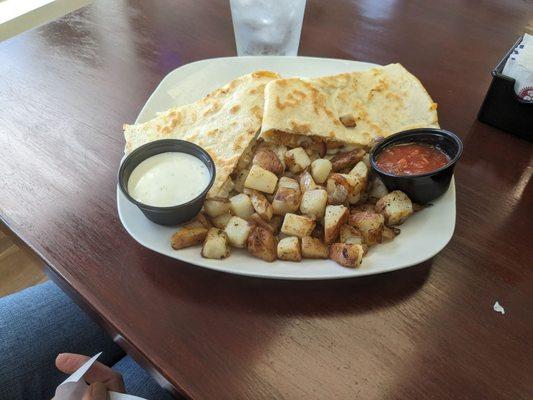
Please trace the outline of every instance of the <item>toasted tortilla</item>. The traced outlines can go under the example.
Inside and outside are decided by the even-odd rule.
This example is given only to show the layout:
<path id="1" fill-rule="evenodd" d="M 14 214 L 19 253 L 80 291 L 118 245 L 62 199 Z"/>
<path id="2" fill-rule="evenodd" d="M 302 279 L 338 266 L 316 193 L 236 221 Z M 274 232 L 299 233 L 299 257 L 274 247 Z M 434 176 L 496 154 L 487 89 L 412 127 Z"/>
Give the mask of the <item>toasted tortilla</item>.
<path id="1" fill-rule="evenodd" d="M 263 112 L 265 84 L 280 77 L 277 73 L 266 71 L 258 71 L 238 78 L 209 94 L 202 99 L 194 103 L 174 108 L 159 114 L 153 119 L 147 122 L 133 125 L 124 125 L 124 133 L 126 141 L 125 152 L 129 153 L 141 145 L 155 140 L 172 138 L 186 140 L 194 143 L 205 149 L 213 159 L 216 166 L 216 177 L 209 194 L 216 194 L 224 187 L 231 183 L 228 179 L 244 152 L 249 149 L 261 127 Z"/>
<path id="2" fill-rule="evenodd" d="M 265 87 L 265 107 L 261 135 L 264 140 L 295 146 L 310 138 L 328 141 L 336 141 L 364 147 L 369 146 L 376 140 L 407 129 L 425 127 L 438 127 L 437 107 L 419 80 L 399 64 L 391 64 L 383 67 L 378 67 L 367 70 L 312 79 L 292 78 L 272 81 Z M 341 120 L 352 121 L 350 128 L 344 125 Z"/>

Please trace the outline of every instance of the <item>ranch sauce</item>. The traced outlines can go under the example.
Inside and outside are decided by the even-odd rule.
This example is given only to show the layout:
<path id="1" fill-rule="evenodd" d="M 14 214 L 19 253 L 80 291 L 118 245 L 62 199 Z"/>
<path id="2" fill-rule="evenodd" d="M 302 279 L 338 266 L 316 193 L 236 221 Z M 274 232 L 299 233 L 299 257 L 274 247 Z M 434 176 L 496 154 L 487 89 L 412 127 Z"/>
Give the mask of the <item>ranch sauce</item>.
<path id="1" fill-rule="evenodd" d="M 154 155 L 141 162 L 133 171 L 128 182 L 128 193 L 136 200 L 147 205 L 159 207 L 168 207 L 180 205 L 193 199 L 203 192 L 210 182 L 210 175 L 206 166 L 201 160 L 190 154 L 178 152 L 167 152 Z"/>

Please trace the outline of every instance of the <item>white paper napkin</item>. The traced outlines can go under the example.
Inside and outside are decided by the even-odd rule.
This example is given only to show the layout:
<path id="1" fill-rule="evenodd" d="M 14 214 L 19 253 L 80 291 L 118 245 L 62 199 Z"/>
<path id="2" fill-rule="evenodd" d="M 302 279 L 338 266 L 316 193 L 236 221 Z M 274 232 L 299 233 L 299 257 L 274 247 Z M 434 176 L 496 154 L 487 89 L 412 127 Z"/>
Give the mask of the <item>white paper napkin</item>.
<path id="1" fill-rule="evenodd" d="M 98 353 L 85 363 L 76 371 L 57 387 L 54 398 L 53 400 L 80 400 L 82 397 L 88 386 L 82 378 L 102 353 Z M 147 400 L 140 397 L 110 391 L 108 394 L 108 400 Z"/>
<path id="2" fill-rule="evenodd" d="M 502 74 L 515 79 L 515 83 L 514 90 L 518 97 L 525 101 L 533 102 L 533 36 L 525 33 L 521 42 L 514 50 L 507 60 L 502 72 Z"/>

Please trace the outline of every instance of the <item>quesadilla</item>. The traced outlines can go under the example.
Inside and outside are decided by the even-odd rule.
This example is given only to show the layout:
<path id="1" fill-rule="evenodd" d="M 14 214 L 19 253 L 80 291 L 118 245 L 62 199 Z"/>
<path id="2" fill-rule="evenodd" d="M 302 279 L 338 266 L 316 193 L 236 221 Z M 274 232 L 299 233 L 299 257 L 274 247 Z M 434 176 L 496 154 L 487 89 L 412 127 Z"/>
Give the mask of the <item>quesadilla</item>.
<path id="1" fill-rule="evenodd" d="M 265 104 L 261 136 L 265 140 L 296 147 L 309 140 L 336 141 L 363 147 L 369 146 L 376 140 L 406 129 L 425 127 L 438 127 L 437 107 L 419 80 L 399 64 L 392 64 L 382 67 L 378 67 L 367 70 L 312 79 L 294 78 L 273 80 L 265 87 Z"/>
<path id="2" fill-rule="evenodd" d="M 216 178 L 209 194 L 216 194 L 231 182 L 229 176 L 233 172 L 239 161 L 250 149 L 260 129 L 263 115 L 264 93 L 265 84 L 280 77 L 277 73 L 265 71 L 259 71 L 235 79 L 224 86 L 214 91 L 195 103 L 173 108 L 159 114 L 153 119 L 147 122 L 133 125 L 124 125 L 124 133 L 126 141 L 125 152 L 129 153 L 141 145 L 155 140 L 172 138 L 186 140 L 194 143 L 205 149 L 213 159 L 216 166 Z"/>

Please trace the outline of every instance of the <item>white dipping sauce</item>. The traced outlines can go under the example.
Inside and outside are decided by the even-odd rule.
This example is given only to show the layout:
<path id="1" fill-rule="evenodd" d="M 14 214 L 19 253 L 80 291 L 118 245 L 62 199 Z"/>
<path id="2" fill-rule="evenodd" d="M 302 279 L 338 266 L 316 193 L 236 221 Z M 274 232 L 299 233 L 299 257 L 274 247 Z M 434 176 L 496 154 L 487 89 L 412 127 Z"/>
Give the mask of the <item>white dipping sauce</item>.
<path id="1" fill-rule="evenodd" d="M 198 158 L 190 154 L 178 152 L 167 152 L 154 155 L 141 162 L 133 171 L 128 182 L 128 193 L 136 200 L 144 204 L 159 207 L 168 207 L 183 204 L 193 199 L 203 192 L 210 182 L 210 174 L 206 165 Z"/>

